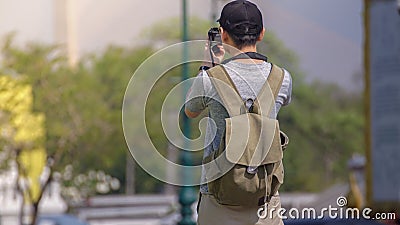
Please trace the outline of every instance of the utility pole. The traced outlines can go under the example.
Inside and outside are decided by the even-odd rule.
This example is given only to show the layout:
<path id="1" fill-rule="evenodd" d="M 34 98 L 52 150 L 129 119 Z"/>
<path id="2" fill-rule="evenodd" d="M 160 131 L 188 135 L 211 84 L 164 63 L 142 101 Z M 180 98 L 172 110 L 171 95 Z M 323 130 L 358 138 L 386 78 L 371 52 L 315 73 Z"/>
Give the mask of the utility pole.
<path id="1" fill-rule="evenodd" d="M 370 101 L 371 97 L 370 89 L 371 91 L 370 76 L 370 10 L 370 0 L 364 0 L 364 78 L 365 86 L 364 97 L 365 105 L 364 103 L 365 111 L 365 142 L 366 168 L 365 178 L 366 184 L 365 183 L 366 191 L 366 206 L 371 208 L 372 200 L 372 153 L 371 142 L 372 144 L 371 137 L 371 105 Z"/>
<path id="2" fill-rule="evenodd" d="M 218 0 L 212 0 L 211 7 L 211 23 L 213 26 L 216 21 L 217 19 L 218 1 Z"/>
<path id="3" fill-rule="evenodd" d="M 190 174 L 189 170 L 183 170 L 181 177 L 183 182 L 181 182 L 183 186 L 180 188 L 179 197 L 179 202 L 181 206 L 181 221 L 178 222 L 178 225 L 197 225 L 192 219 L 193 212 L 191 207 L 196 200 L 196 196 L 194 192 L 193 186 L 190 186 L 192 177 L 192 174 Z M 187 61 L 188 57 L 188 50 L 189 52 L 187 41 L 188 41 L 187 10 L 187 0 L 182 0 L 182 36 L 183 48 L 182 81 L 189 79 L 189 74 Z M 192 166 L 192 157 L 190 153 L 185 149 L 188 149 L 188 142 L 184 139 L 184 149 L 182 149 L 180 157 L 181 164 L 184 166 Z M 181 116 L 183 122 L 183 132 L 186 137 L 190 137 L 190 128 L 189 119 L 183 112 Z M 186 84 L 183 89 L 184 89 L 183 97 L 184 99 L 189 88 Z"/>
<path id="4" fill-rule="evenodd" d="M 214 26 L 218 18 L 218 12 L 220 9 L 220 5 L 221 1 L 223 3 L 227 2 L 227 0 L 212 0 L 211 3 L 211 25 Z"/>

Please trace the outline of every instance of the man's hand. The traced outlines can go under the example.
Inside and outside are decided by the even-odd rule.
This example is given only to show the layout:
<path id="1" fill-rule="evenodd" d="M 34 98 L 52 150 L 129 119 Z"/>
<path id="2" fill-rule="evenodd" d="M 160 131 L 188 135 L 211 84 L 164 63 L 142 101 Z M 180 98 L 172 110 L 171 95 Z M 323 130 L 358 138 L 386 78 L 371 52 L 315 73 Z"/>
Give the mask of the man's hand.
<path id="1" fill-rule="evenodd" d="M 213 52 L 215 51 L 210 50 L 209 46 L 209 42 L 207 42 L 205 46 L 204 55 L 204 60 L 202 65 L 205 66 L 212 67 L 212 61 L 211 54 L 212 56 L 215 64 L 217 64 L 221 63 L 224 57 L 225 53 L 225 51 L 223 45 L 217 45 L 214 47 L 219 49 L 218 53 Z"/>

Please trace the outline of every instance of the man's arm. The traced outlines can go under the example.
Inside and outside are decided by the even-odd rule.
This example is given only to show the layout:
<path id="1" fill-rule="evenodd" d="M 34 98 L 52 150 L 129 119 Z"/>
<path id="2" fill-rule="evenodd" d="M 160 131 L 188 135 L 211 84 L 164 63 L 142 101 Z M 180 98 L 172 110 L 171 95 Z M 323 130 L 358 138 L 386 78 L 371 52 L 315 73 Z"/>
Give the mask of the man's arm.
<path id="1" fill-rule="evenodd" d="M 208 76 L 205 71 L 206 70 L 201 70 L 191 88 L 188 93 L 186 98 L 187 102 L 185 105 L 185 114 L 190 118 L 195 118 L 199 116 L 206 107 L 206 103 L 204 101 L 205 92 L 206 89 L 203 82 L 203 78 Z M 211 62 L 211 57 L 209 48 L 209 44 L 207 41 L 204 51 L 204 60 L 201 66 L 209 68 L 213 66 Z M 218 55 L 213 52 L 212 51 L 214 62 L 218 64 L 222 61 L 224 56 L 225 52 L 223 45 L 216 45 L 219 49 Z M 193 97 L 195 96 L 202 96 L 200 97 Z"/>
<path id="2" fill-rule="evenodd" d="M 284 78 L 277 98 L 276 103 L 278 103 L 282 106 L 286 106 L 287 105 L 291 102 L 292 88 L 292 79 L 290 73 L 286 70 L 284 70 Z"/>
<path id="3" fill-rule="evenodd" d="M 194 81 L 191 87 L 188 92 L 186 97 L 185 110 L 184 110 L 186 115 L 190 118 L 195 118 L 199 116 L 206 107 L 203 97 L 205 96 L 204 92 L 203 79 L 204 71 L 201 71 Z"/>

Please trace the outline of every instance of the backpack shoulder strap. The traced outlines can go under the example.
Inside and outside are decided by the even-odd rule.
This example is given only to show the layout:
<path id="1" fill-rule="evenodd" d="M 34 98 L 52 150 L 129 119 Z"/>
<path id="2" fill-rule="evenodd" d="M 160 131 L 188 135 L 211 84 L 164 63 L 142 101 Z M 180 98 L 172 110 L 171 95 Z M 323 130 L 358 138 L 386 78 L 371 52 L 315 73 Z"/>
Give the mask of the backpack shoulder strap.
<path id="1" fill-rule="evenodd" d="M 228 112 L 231 117 L 239 115 L 245 110 L 245 106 L 239 93 L 237 89 L 232 80 L 225 69 L 222 65 L 219 65 L 207 70 L 208 77 L 209 76 L 212 83 L 219 95 L 221 99 L 224 106 Z"/>
<path id="2" fill-rule="evenodd" d="M 272 67 L 271 72 L 267 80 L 274 95 L 274 96 L 275 101 L 278 95 L 283 82 L 284 76 L 284 70 L 278 66 L 273 64 L 272 63 Z"/>
<path id="3" fill-rule="evenodd" d="M 272 63 L 272 68 L 270 73 L 267 79 L 259 93 L 255 102 L 254 103 L 254 112 L 259 114 L 262 115 L 268 116 L 275 105 L 275 102 L 278 96 L 284 77 L 284 70 L 278 66 L 273 64 Z"/>

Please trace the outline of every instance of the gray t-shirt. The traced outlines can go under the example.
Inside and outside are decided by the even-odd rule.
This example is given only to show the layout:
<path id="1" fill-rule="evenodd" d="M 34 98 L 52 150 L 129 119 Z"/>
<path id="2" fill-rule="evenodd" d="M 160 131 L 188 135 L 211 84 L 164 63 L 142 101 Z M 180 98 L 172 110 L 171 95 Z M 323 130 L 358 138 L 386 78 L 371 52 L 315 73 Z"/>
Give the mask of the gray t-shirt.
<path id="1" fill-rule="evenodd" d="M 210 79 L 205 71 L 202 71 L 194 81 L 190 90 L 187 96 L 187 100 L 185 107 L 192 112 L 199 112 L 208 108 L 209 112 L 209 118 L 206 129 L 205 140 L 204 157 L 209 156 L 214 150 L 218 149 L 222 135 L 225 130 L 225 118 L 229 117 L 228 112 L 222 104 L 219 96 L 212 84 Z M 271 71 L 272 65 L 266 62 L 255 64 L 249 64 L 236 61 L 232 61 L 224 65 L 224 66 L 241 96 L 244 101 L 248 99 L 255 99 L 258 93 L 266 81 Z M 284 79 L 275 103 L 275 109 L 271 111 L 270 118 L 276 118 L 281 107 L 289 104 L 291 100 L 292 86 L 292 82 L 291 75 L 285 70 Z M 208 191 L 207 185 L 201 185 L 199 190 L 203 193 L 207 193 Z M 202 176 L 202 183 L 205 183 L 204 170 Z"/>

